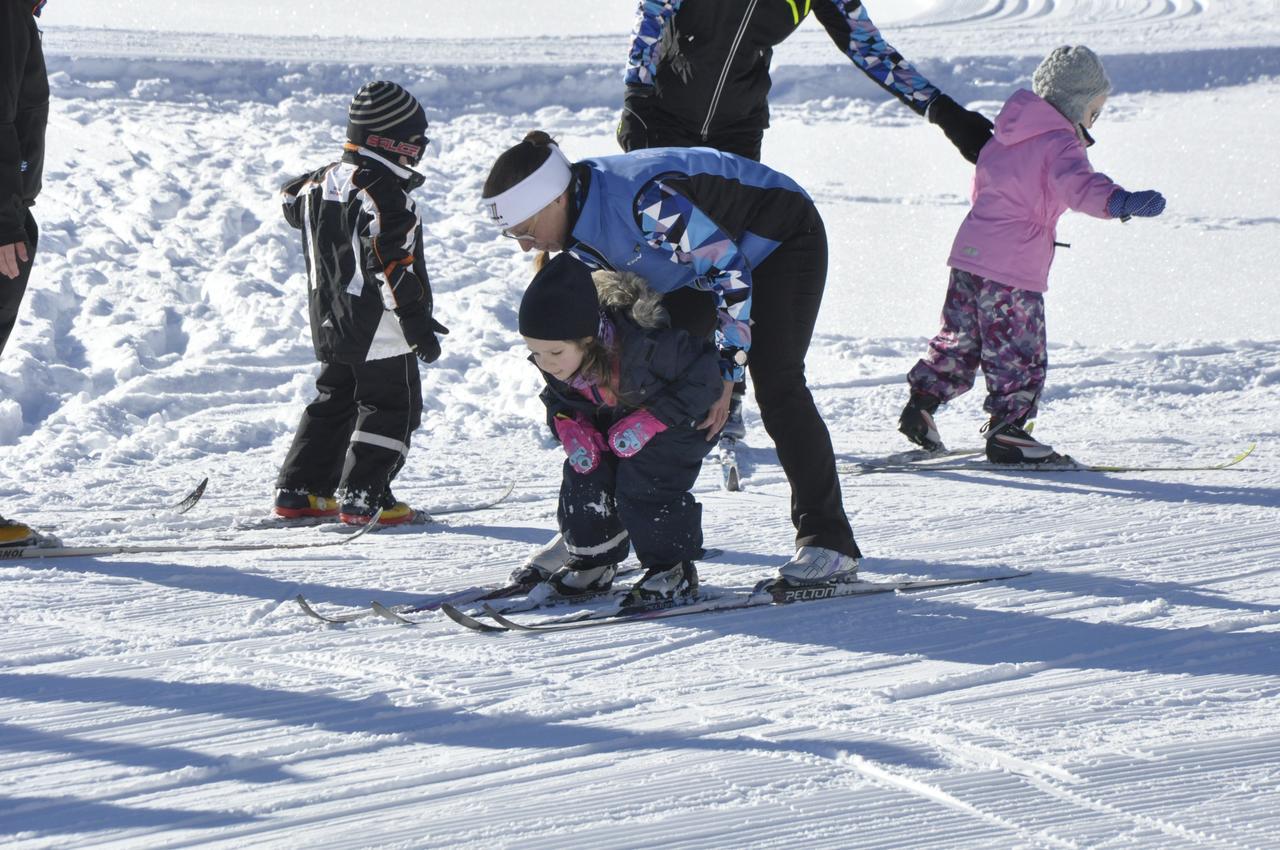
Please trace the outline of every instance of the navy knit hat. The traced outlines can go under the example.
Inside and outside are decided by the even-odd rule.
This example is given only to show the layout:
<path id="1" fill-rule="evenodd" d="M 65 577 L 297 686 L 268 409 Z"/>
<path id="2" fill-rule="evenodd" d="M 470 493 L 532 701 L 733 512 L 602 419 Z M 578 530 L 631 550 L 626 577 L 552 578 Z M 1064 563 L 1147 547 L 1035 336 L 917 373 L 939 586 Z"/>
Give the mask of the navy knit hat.
<path id="1" fill-rule="evenodd" d="M 405 155 L 415 162 L 420 158 L 427 141 L 425 134 L 428 122 L 421 104 L 403 87 L 393 82 L 376 81 L 365 84 L 354 97 L 349 108 L 347 137 L 350 142 L 381 153 L 388 153 L 394 156 Z"/>
<path id="2" fill-rule="evenodd" d="M 535 276 L 524 293 L 519 310 L 519 331 L 524 336 L 541 340 L 575 340 L 594 336 L 598 333 L 600 307 L 596 288 L 589 269 L 569 253 L 563 251 L 547 263 Z"/>

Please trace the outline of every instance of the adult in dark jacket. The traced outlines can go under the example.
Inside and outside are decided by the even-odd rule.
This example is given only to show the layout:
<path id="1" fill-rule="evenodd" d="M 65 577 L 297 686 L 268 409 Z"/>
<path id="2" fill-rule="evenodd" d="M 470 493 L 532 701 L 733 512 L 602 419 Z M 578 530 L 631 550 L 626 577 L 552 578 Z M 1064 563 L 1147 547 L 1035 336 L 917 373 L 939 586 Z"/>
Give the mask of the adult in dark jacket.
<path id="1" fill-rule="evenodd" d="M 827 242 L 822 219 L 808 194 L 790 178 L 755 161 L 705 148 L 658 148 L 570 163 L 548 135 L 537 130 L 497 158 L 484 187 L 484 203 L 492 220 L 524 250 L 567 251 L 595 267 L 635 272 L 660 293 L 680 291 L 711 293 L 717 302 L 722 394 L 698 426 L 712 439 L 725 424 L 733 385 L 749 368 L 761 416 L 792 488 L 792 518 L 797 530 L 797 553 L 779 572 L 788 582 L 810 582 L 854 577 L 860 555 L 843 506 L 829 433 L 806 385 L 805 358 L 824 291 L 827 265 Z M 673 313 L 672 324 L 685 327 Z"/>
<path id="2" fill-rule="evenodd" d="M 763 131 L 769 124 L 768 95 L 771 85 L 769 69 L 773 49 L 795 30 L 811 10 L 837 45 L 868 78 L 941 129 L 971 163 L 976 161 L 979 150 L 992 135 L 992 122 L 980 114 L 963 108 L 937 88 L 885 41 L 858 0 L 640 0 L 626 75 L 626 94 L 617 139 L 624 150 L 664 146 L 707 146 L 759 160 Z"/>
<path id="3" fill-rule="evenodd" d="M 49 87 L 39 32 L 35 20 L 45 2 L 28 0 L 0 0 L 0 349 L 2 353 L 13 328 L 26 289 L 38 242 L 38 227 L 30 210 L 42 186 L 45 133 L 49 106 Z M 36 539 L 28 526 L 0 517 L 0 545 L 25 545 Z"/>
<path id="4" fill-rule="evenodd" d="M 702 552 L 701 508 L 690 492 L 710 445 L 695 427 L 721 395 L 716 348 L 707 340 L 670 327 L 658 295 L 634 274 L 597 272 L 595 281 L 589 269 L 573 256 L 563 252 L 540 269 L 524 294 L 519 311 L 520 330 L 547 384 L 540 397 L 548 409 L 548 421 L 566 451 L 557 519 L 570 559 L 530 595 L 578 595 L 607 589 L 633 543 L 644 574 L 627 595 L 628 604 L 639 604 L 693 595 L 698 584 L 695 560 Z M 523 581 L 539 578 L 531 571 Z"/>
<path id="5" fill-rule="evenodd" d="M 427 122 L 423 109 L 412 95 L 394 82 L 378 81 L 363 86 L 352 101 L 343 158 L 283 186 L 283 210 L 287 223 L 303 232 L 312 337 L 316 356 L 324 365 L 316 382 L 318 395 L 305 411 L 277 481 L 276 513 L 286 517 L 338 515 L 345 523 L 364 524 L 381 508 L 383 524 L 410 521 L 413 511 L 392 495 L 390 484 L 405 461 L 411 436 L 419 425 L 422 403 L 418 359 L 431 364 L 441 355 L 437 335 L 448 331 L 434 319 L 432 295 L 423 259 L 423 231 L 410 192 L 424 181 L 413 168 L 425 147 Z"/>

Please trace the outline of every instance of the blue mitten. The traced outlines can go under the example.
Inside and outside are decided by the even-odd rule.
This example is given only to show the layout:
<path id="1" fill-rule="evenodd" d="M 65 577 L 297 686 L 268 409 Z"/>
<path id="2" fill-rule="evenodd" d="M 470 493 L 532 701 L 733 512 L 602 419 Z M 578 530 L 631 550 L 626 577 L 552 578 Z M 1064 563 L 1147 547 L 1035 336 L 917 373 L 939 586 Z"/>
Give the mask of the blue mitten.
<path id="1" fill-rule="evenodd" d="M 1165 198 L 1156 190 L 1145 190 L 1131 193 L 1119 188 L 1108 199 L 1107 210 L 1112 217 L 1126 219 L 1132 216 L 1147 217 L 1157 216 L 1164 211 L 1166 203 Z"/>

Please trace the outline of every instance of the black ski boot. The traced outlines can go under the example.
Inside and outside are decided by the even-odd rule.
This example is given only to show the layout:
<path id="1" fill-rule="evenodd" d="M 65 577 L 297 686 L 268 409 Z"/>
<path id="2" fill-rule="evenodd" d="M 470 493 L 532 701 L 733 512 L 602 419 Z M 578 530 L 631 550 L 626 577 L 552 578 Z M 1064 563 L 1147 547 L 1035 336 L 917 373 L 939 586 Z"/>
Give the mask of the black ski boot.
<path id="1" fill-rule="evenodd" d="M 617 572 L 617 564 L 581 567 L 571 562 L 556 571 L 540 586 L 550 591 L 550 595 L 570 598 L 580 596 L 597 595 L 608 591 Z"/>
<path id="2" fill-rule="evenodd" d="M 632 587 L 623 601 L 623 607 L 641 606 L 696 596 L 698 589 L 698 576 L 695 564 L 691 561 L 684 561 L 673 565 L 669 564 L 656 565 L 648 568 L 644 575 Z"/>
<path id="3" fill-rule="evenodd" d="M 935 424 L 933 416 L 940 404 L 940 400 L 935 397 L 913 392 L 907 404 L 902 411 L 897 429 L 913 443 L 931 452 L 945 449 L 938 430 Z"/>
<path id="4" fill-rule="evenodd" d="M 1000 464 L 1021 464 L 1070 463 L 1072 459 L 1058 453 L 1050 446 L 1038 442 L 1024 427 L 1025 419 L 998 424 L 992 419 L 982 429 L 986 436 L 986 457 L 990 462 Z"/>

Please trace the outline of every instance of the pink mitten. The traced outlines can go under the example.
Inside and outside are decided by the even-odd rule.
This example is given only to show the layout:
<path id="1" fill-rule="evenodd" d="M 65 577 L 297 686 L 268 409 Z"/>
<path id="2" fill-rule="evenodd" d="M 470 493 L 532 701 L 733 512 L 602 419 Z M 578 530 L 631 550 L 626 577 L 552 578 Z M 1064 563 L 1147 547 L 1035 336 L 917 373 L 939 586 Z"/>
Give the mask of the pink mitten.
<path id="1" fill-rule="evenodd" d="M 613 425 L 609 430 L 609 445 L 613 453 L 620 458 L 630 458 L 636 454 L 657 434 L 665 431 L 668 427 L 646 410 L 640 409 L 628 415 Z"/>
<path id="2" fill-rule="evenodd" d="M 555 429 L 574 471 L 580 474 L 590 473 L 598 467 L 600 459 L 600 452 L 607 447 L 604 438 L 580 412 L 572 418 L 559 413 L 554 420 Z"/>

